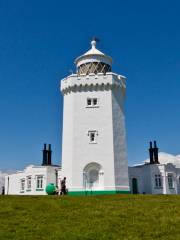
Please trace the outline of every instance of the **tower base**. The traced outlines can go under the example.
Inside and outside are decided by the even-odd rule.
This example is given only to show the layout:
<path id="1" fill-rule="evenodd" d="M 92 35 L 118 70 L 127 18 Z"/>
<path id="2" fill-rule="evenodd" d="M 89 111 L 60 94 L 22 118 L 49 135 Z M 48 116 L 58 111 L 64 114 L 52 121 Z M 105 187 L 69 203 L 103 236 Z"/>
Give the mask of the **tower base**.
<path id="1" fill-rule="evenodd" d="M 92 190 L 86 190 L 88 191 L 82 190 L 84 191 L 72 191 L 68 192 L 68 195 L 73 196 L 86 196 L 99 195 L 103 195 L 118 194 L 130 194 L 130 191 L 128 190 L 94 190 L 90 191 Z"/>

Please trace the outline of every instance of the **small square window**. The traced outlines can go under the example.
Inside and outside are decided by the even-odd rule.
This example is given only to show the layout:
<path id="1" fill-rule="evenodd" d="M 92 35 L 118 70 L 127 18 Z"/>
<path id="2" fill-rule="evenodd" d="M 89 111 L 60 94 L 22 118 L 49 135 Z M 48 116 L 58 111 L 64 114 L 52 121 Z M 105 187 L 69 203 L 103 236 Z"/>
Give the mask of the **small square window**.
<path id="1" fill-rule="evenodd" d="M 98 136 L 97 131 L 89 131 L 88 133 L 89 139 L 89 143 L 97 143 L 97 134 Z"/>
<path id="2" fill-rule="evenodd" d="M 90 98 L 88 98 L 87 101 L 87 105 L 90 106 L 91 106 L 91 102 L 92 102 Z"/>
<path id="3" fill-rule="evenodd" d="M 90 142 L 94 142 L 95 140 L 95 134 L 96 133 L 92 132 L 90 134 Z"/>
<path id="4" fill-rule="evenodd" d="M 96 106 L 97 104 L 97 98 L 93 98 L 93 105 Z"/>
<path id="5" fill-rule="evenodd" d="M 87 107 L 93 108 L 94 107 L 98 107 L 99 103 L 98 98 L 87 98 Z"/>

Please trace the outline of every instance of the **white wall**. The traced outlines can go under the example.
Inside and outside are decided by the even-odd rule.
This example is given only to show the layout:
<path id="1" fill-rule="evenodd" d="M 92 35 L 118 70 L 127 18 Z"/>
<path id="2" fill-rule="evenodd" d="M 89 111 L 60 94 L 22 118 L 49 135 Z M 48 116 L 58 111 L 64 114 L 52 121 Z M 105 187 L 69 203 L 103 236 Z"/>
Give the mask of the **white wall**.
<path id="1" fill-rule="evenodd" d="M 63 175 L 67 177 L 67 186 L 71 187 L 75 190 L 82 190 L 83 178 L 83 169 L 88 163 L 95 162 L 99 163 L 103 168 L 105 175 L 109 176 L 108 180 L 105 176 L 105 186 L 109 187 L 114 186 L 114 164 L 112 160 L 113 158 L 113 144 L 112 140 L 113 136 L 112 126 L 111 93 L 110 91 L 96 91 L 94 92 L 78 92 L 65 96 L 64 104 L 64 109 L 71 108 L 69 102 L 69 98 L 73 98 L 73 109 L 71 115 L 68 112 L 68 116 L 64 116 L 64 123 L 63 144 L 62 167 Z M 86 108 L 87 97 L 95 97 L 99 98 L 99 108 Z M 89 144 L 89 140 L 88 133 L 89 130 L 98 130 L 97 144 Z M 72 127 L 69 122 L 66 121 L 67 117 L 74 121 L 72 123 Z M 111 164 L 111 168 L 108 163 L 108 159 Z"/>
<path id="2" fill-rule="evenodd" d="M 117 190 L 129 190 L 129 189 L 128 168 L 126 142 L 125 120 L 125 119 L 123 106 L 124 108 L 124 93 L 122 89 L 121 90 L 118 88 L 116 88 L 111 91 L 112 99 L 112 109 L 113 129 L 113 142 L 114 162 L 114 163 L 115 185 Z"/>
<path id="3" fill-rule="evenodd" d="M 2 192 L 2 188 L 5 184 L 5 177 L 7 174 L 7 173 L 0 171 L 0 195 Z"/>
<path id="4" fill-rule="evenodd" d="M 143 187 L 142 172 L 142 168 L 140 167 L 128 167 L 129 179 L 129 184 L 131 193 L 133 193 L 132 186 L 132 180 L 133 178 L 137 179 L 137 183 L 138 193 L 142 194 L 143 193 L 144 185 Z"/>
<path id="5" fill-rule="evenodd" d="M 166 194 L 178 194 L 178 187 L 179 183 L 178 180 L 178 176 L 180 173 L 180 169 L 178 168 L 174 168 L 176 167 L 172 164 L 166 164 L 165 167 L 166 184 Z M 168 183 L 168 174 L 172 174 L 173 176 L 173 188 L 169 188 Z"/>
<path id="6" fill-rule="evenodd" d="M 180 168 L 176 168 L 175 165 L 171 164 L 146 164 L 138 166 L 130 167 L 129 168 L 129 179 L 131 191 L 132 193 L 132 178 L 134 177 L 138 179 L 138 185 L 139 193 L 154 194 L 180 194 L 180 183 L 179 179 L 180 175 Z M 162 187 L 158 187 L 158 189 L 155 185 L 155 174 L 159 174 L 161 175 Z M 168 175 L 169 173 L 173 174 L 173 188 L 170 189 L 168 183 Z"/>
<path id="7" fill-rule="evenodd" d="M 24 171 L 20 171 L 16 173 L 8 175 L 5 178 L 5 194 L 14 195 L 46 195 L 46 190 L 45 192 L 46 187 L 49 183 L 53 183 L 56 184 L 56 180 L 55 169 L 59 169 L 58 167 L 50 166 L 35 166 L 29 165 Z M 37 189 L 37 176 L 40 176 L 38 175 L 43 176 L 43 185 L 42 189 Z M 28 191 L 27 186 L 27 177 L 31 175 L 31 191 Z M 21 179 L 25 179 L 25 189 L 22 193 L 21 188 Z"/>
<path id="8" fill-rule="evenodd" d="M 70 76 L 61 82 L 61 89 L 64 94 L 63 131 L 62 152 L 62 175 L 67 177 L 67 186 L 70 191 L 78 191 L 83 190 L 83 171 L 86 165 L 90 163 L 95 162 L 101 165 L 104 175 L 104 186 L 101 186 L 101 190 L 115 190 L 116 188 L 123 190 L 129 190 L 128 179 L 127 160 L 126 151 L 124 117 L 122 106 L 122 99 L 116 99 L 112 93 L 112 86 L 116 81 L 118 89 L 115 95 L 122 95 L 120 84 L 117 75 L 110 73 L 106 75 L 98 75 L 82 76 L 78 77 L 77 75 Z M 99 107 L 93 108 L 87 108 L 87 98 L 94 98 L 99 98 Z M 96 130 L 98 133 L 96 144 L 90 144 L 88 134 L 89 130 Z"/>

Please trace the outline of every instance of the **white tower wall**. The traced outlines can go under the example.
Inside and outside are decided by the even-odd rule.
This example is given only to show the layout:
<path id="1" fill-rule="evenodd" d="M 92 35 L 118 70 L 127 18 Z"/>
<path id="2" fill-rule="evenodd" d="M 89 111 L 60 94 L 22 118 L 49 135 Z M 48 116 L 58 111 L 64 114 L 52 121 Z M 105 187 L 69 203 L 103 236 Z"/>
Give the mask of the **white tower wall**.
<path id="1" fill-rule="evenodd" d="M 129 186 L 129 181 L 127 172 L 128 172 L 127 152 L 126 143 L 125 119 L 124 112 L 124 90 L 122 87 L 119 93 L 119 89 L 112 90 L 112 103 L 113 123 L 113 136 L 114 156 L 114 163 L 115 181 L 116 189 L 119 190 L 127 189 L 127 186 Z"/>
<path id="2" fill-rule="evenodd" d="M 112 73 L 111 68 L 112 59 L 95 48 L 96 42 L 92 41 L 92 49 L 83 55 L 76 59 L 78 73 L 69 76 L 61 81 L 61 91 L 64 97 L 63 126 L 62 155 L 62 177 L 66 177 L 67 181 L 67 187 L 70 194 L 86 194 L 87 192 L 104 193 L 129 192 L 128 171 L 126 149 L 126 138 L 125 129 L 124 110 L 125 82 L 125 77 Z M 94 98 L 96 103 L 92 105 Z M 87 102 L 90 98 L 90 104 Z"/>
<path id="3" fill-rule="evenodd" d="M 82 76 L 72 75 L 62 81 L 61 88 L 64 95 L 64 107 L 63 130 L 62 169 L 62 175 L 66 176 L 69 192 L 81 192 L 86 190 L 84 186 L 83 178 L 84 168 L 91 163 L 98 163 L 102 168 L 100 174 L 98 186 L 90 188 L 91 190 L 96 191 L 127 191 L 129 190 L 127 161 L 126 150 L 126 143 L 123 106 L 124 96 L 124 92 L 123 79 L 120 79 L 117 74 L 109 73 L 105 75 L 100 74 L 88 76 Z M 98 106 L 94 107 L 87 107 L 87 98 L 98 98 Z M 90 143 L 88 133 L 90 131 L 97 131 L 96 143 Z"/>

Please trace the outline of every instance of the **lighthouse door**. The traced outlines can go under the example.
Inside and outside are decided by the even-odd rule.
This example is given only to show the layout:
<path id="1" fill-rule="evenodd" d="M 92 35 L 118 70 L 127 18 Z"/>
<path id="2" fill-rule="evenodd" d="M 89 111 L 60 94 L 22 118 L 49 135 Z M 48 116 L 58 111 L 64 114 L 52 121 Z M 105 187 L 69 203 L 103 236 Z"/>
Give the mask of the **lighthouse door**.
<path id="1" fill-rule="evenodd" d="M 99 171 L 97 169 L 94 169 L 90 170 L 88 174 L 89 175 L 88 177 L 89 179 L 88 178 L 89 182 L 89 188 L 92 189 L 97 188 L 99 184 Z"/>
<path id="2" fill-rule="evenodd" d="M 102 167 L 97 163 L 92 162 L 85 166 L 83 173 L 83 180 L 84 184 L 83 184 L 85 189 L 88 190 L 95 190 L 103 188 L 103 174 Z"/>

